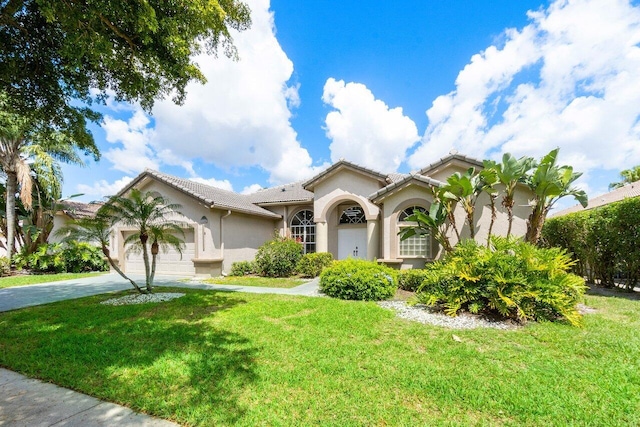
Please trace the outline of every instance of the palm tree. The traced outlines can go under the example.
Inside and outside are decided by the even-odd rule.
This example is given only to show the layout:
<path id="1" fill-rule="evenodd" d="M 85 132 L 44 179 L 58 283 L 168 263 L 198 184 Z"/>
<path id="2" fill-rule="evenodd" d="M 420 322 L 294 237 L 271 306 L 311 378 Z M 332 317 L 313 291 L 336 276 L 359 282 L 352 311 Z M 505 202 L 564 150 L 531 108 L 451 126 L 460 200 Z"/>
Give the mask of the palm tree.
<path id="1" fill-rule="evenodd" d="M 41 131 L 36 124 L 30 122 L 26 119 L 3 110 L 5 104 L 0 101 L 0 168 L 6 176 L 6 195 L 7 255 L 10 259 L 15 251 L 16 219 L 16 192 L 20 189 L 20 200 L 27 211 L 32 209 L 32 190 L 33 182 L 31 162 L 40 179 L 51 180 L 52 176 L 47 176 L 42 171 L 50 171 L 54 177 L 59 169 L 58 162 L 85 165 L 75 149 L 81 145 L 87 155 L 91 153 L 97 161 L 99 152 L 92 140 L 88 146 L 86 141 L 78 143 L 74 135 L 61 132 Z M 58 178 L 61 179 L 61 171 Z"/>
<path id="2" fill-rule="evenodd" d="M 609 190 L 610 190 L 622 187 L 627 184 L 635 182 L 640 180 L 640 165 L 634 167 L 631 169 L 627 169 L 620 172 L 620 176 L 622 179 L 620 182 L 616 182 L 609 184 Z"/>
<path id="3" fill-rule="evenodd" d="M 112 219 L 107 215 L 105 211 L 101 208 L 94 218 L 82 218 L 71 221 L 68 225 L 59 229 L 55 234 L 64 237 L 63 241 L 78 241 L 97 242 L 110 265 L 119 275 L 130 282 L 139 293 L 147 293 L 145 290 L 141 289 L 139 285 L 125 274 L 120 269 L 110 256 L 109 243 L 112 230 Z"/>
<path id="4" fill-rule="evenodd" d="M 148 192 L 144 193 L 134 188 L 125 196 L 114 196 L 104 206 L 105 211 L 113 220 L 113 224 L 118 223 L 124 226 L 133 227 L 136 231 L 126 239 L 125 243 L 132 244 L 131 250 L 135 251 L 139 250 L 142 254 L 145 270 L 147 292 L 152 292 L 156 258 L 159 248 L 173 247 L 180 250 L 184 244 L 182 239 L 175 235 L 181 233 L 182 223 L 168 218 L 176 214 L 180 215 L 181 205 L 170 203 L 167 199 L 156 193 Z M 150 264 L 148 243 L 151 237 L 153 265 Z"/>
<path id="5" fill-rule="evenodd" d="M 475 173 L 475 168 L 470 168 L 463 174 L 457 172 L 451 175 L 447 180 L 447 184 L 442 189 L 443 198 L 459 203 L 465 212 L 466 220 L 469 226 L 471 239 L 475 239 L 475 227 L 474 220 L 475 204 L 480 191 L 480 182 L 479 175 Z M 453 213 L 453 206 L 449 205 L 448 210 Z M 453 218 L 454 222 L 455 225 L 455 218 Z"/>
<path id="6" fill-rule="evenodd" d="M 429 235 L 432 233 L 437 242 L 443 247 L 446 252 L 452 252 L 452 247 L 448 237 L 448 229 L 449 225 L 446 207 L 441 203 L 437 201 L 431 204 L 429 212 L 425 213 L 419 210 L 415 210 L 413 214 L 407 217 L 406 221 L 417 223 L 415 226 L 403 227 L 399 233 L 400 239 L 404 240 L 415 235 Z"/>
<path id="7" fill-rule="evenodd" d="M 566 196 L 573 196 L 583 207 L 587 206 L 588 197 L 585 192 L 574 187 L 571 185 L 583 174 L 574 172 L 572 166 L 557 166 L 557 156 L 560 148 L 556 148 L 546 155 L 535 169 L 533 173 L 528 179 L 528 185 L 534 194 L 534 198 L 532 202 L 533 209 L 527 221 L 527 231 L 525 236 L 525 240 L 535 245 L 540 238 L 541 231 L 548 213 L 552 206 L 560 199 Z"/>
<path id="8" fill-rule="evenodd" d="M 507 237 L 510 236 L 514 217 L 513 210 L 515 203 L 514 197 L 516 188 L 519 183 L 524 183 L 528 172 L 534 167 L 534 159 L 530 157 L 523 157 L 516 159 L 511 153 L 505 153 L 502 158 L 502 162 L 498 163 L 492 160 L 484 161 L 484 167 L 496 170 L 498 179 L 500 184 L 505 185 L 504 194 L 502 200 L 502 206 L 507 210 L 508 222 Z"/>
<path id="9" fill-rule="evenodd" d="M 485 167 L 479 174 L 479 187 L 480 191 L 486 193 L 489 197 L 491 213 L 491 218 L 487 236 L 487 247 L 489 247 L 491 239 L 493 227 L 497 218 L 496 207 L 496 201 L 499 195 L 499 191 L 496 187 L 499 183 L 498 172 L 495 168 Z"/>

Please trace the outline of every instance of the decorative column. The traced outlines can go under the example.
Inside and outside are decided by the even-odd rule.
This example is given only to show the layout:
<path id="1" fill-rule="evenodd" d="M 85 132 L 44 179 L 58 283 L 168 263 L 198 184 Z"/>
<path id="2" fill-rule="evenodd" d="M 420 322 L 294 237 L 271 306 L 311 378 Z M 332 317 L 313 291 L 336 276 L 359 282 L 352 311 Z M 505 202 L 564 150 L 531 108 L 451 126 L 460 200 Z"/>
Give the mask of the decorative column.
<path id="1" fill-rule="evenodd" d="M 316 222 L 316 231 L 315 229 L 316 235 L 316 252 L 320 252 L 324 253 L 328 252 L 328 227 L 326 222 Z"/>
<path id="2" fill-rule="evenodd" d="M 379 235 L 378 220 L 367 220 L 367 258 L 370 260 L 375 260 L 380 257 L 378 253 L 379 249 Z"/>

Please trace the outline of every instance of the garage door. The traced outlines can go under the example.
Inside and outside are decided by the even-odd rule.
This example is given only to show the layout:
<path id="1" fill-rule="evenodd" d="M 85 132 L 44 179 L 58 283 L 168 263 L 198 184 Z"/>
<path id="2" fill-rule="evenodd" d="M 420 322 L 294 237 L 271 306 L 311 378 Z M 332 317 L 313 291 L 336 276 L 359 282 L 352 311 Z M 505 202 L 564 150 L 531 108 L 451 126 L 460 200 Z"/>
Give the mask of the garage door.
<path id="1" fill-rule="evenodd" d="M 156 272 L 157 275 L 191 275 L 195 274 L 195 269 L 192 260 L 195 256 L 195 251 L 194 234 L 193 229 L 185 229 L 183 238 L 186 246 L 183 250 L 182 256 L 174 248 L 169 248 L 166 252 L 160 251 L 157 257 Z M 142 254 L 125 251 L 125 273 L 139 273 L 144 274 L 144 264 Z M 124 232 L 125 239 L 133 232 Z"/>

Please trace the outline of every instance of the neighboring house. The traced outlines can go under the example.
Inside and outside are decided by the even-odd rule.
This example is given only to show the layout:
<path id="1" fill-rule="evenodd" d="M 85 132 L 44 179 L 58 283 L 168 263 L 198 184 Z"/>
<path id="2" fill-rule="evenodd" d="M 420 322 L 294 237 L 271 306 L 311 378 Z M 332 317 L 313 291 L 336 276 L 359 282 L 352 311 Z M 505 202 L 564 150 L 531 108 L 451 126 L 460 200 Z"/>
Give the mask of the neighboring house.
<path id="1" fill-rule="evenodd" d="M 398 231 L 409 224 L 404 219 L 416 209 L 428 210 L 433 200 L 432 187 L 439 187 L 453 172 L 465 172 L 469 167 L 481 168 L 483 162 L 456 154 L 444 158 L 413 174 L 385 174 L 341 160 L 309 180 L 265 189 L 249 195 L 243 195 L 147 169 L 118 193 L 123 196 L 132 188 L 159 193 L 174 203 L 182 205 L 181 214 L 175 217 L 184 223 L 185 247 L 182 256 L 174 251 L 158 254 L 158 274 L 173 274 L 214 276 L 229 272 L 233 262 L 253 259 L 258 247 L 277 234 L 294 238 L 302 244 L 305 252 L 331 252 L 336 259 L 352 257 L 376 260 L 400 268 L 423 267 L 425 263 L 437 257 L 441 251 L 434 239 L 427 236 L 415 236 L 403 241 L 398 238 Z M 112 256 L 125 272 L 142 272 L 144 267 L 140 256 L 126 252 L 124 241 L 133 230 L 120 227 L 115 230 L 110 247 Z M 524 235 L 529 212 L 528 201 L 530 194 L 523 186 L 517 190 L 513 235 Z M 483 194 L 477 204 L 476 223 L 478 240 L 486 239 L 486 232 L 491 215 L 488 197 Z M 493 233 L 506 234 L 506 214 L 500 207 Z M 463 237 L 469 235 L 468 227 L 463 226 L 464 214 L 459 207 L 456 213 Z"/>
<path id="2" fill-rule="evenodd" d="M 592 209 L 623 200 L 627 198 L 640 197 L 640 181 L 626 184 L 625 185 L 610 192 L 593 198 L 588 200 L 588 204 L 586 208 L 584 208 L 579 204 L 552 214 L 553 217 L 561 216 L 576 212 Z"/>
<path id="3" fill-rule="evenodd" d="M 59 229 L 69 224 L 71 220 L 80 218 L 93 217 L 103 204 L 102 202 L 96 202 L 86 203 L 66 200 L 61 202 L 60 201 L 61 209 L 57 210 L 53 219 L 53 227 L 48 239 L 48 243 L 57 243 L 63 240 L 64 236 L 59 236 L 55 234 Z"/>

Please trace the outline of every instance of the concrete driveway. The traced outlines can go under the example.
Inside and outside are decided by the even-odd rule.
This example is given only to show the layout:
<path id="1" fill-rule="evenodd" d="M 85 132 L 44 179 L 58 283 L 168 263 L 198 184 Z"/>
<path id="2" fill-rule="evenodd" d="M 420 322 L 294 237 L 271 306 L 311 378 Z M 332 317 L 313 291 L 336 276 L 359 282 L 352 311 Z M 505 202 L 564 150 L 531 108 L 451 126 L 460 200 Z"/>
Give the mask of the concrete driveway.
<path id="1" fill-rule="evenodd" d="M 78 298 L 112 292 L 133 289 L 130 283 L 117 274 L 113 273 L 97 276 L 63 281 L 0 289 L 0 312 L 65 300 Z M 176 276 L 156 276 L 154 285 L 226 291 L 296 295 L 317 296 L 318 278 L 291 289 L 251 287 L 246 287 L 230 285 L 212 285 L 193 282 L 179 281 L 183 278 Z M 144 284 L 143 276 L 131 276 L 138 284 Z"/>

